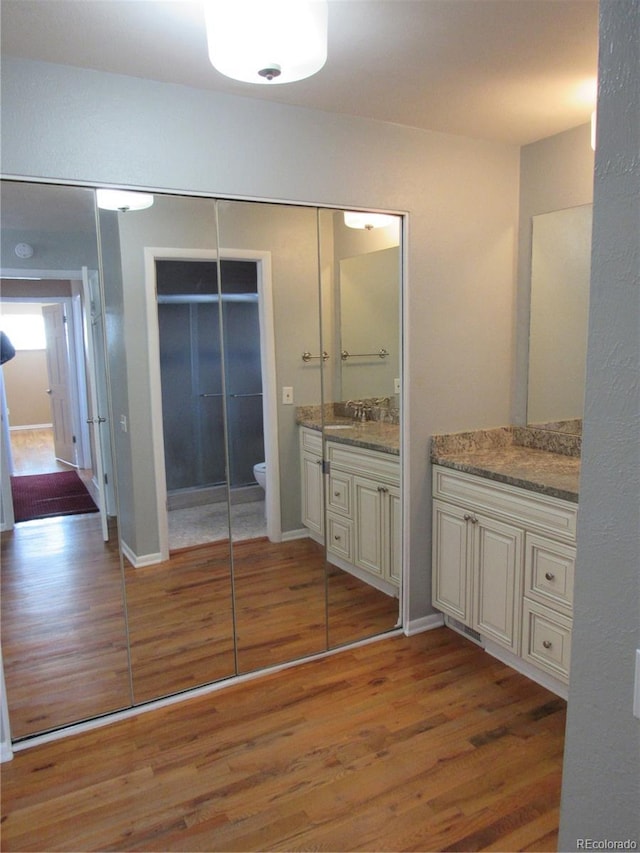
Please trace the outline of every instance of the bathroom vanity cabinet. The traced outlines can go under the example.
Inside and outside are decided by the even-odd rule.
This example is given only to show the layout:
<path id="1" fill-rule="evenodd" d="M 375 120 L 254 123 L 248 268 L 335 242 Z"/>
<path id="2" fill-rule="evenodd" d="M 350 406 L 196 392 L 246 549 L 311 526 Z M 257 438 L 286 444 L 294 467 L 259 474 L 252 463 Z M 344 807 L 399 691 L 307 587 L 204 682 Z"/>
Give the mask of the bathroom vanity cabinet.
<path id="1" fill-rule="evenodd" d="M 439 465 L 433 465 L 433 547 L 432 590 L 434 606 L 479 634 L 482 640 L 507 650 L 514 657 L 507 662 L 523 661 L 566 685 L 569 677 L 577 504 Z"/>
<path id="2" fill-rule="evenodd" d="M 324 542 L 326 525 L 326 543 L 328 560 L 388 594 L 398 595 L 401 573 L 401 543 L 402 539 L 399 456 L 343 443 L 339 439 L 326 441 L 326 481 L 322 471 L 322 433 L 301 426 L 300 434 L 302 514 L 304 523 L 314 538 Z M 325 483 L 326 487 L 326 519 L 323 514 Z"/>

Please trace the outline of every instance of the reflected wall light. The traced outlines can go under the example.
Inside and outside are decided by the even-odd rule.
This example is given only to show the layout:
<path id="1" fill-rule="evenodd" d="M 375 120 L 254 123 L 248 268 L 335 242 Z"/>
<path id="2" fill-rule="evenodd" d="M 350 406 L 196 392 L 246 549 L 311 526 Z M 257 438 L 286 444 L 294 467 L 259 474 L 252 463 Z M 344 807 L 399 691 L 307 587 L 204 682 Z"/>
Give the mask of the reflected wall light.
<path id="1" fill-rule="evenodd" d="M 96 194 L 98 207 L 101 209 L 118 211 L 123 212 L 140 210 L 145 209 L 153 205 L 154 197 L 152 194 L 138 192 L 103 189 L 97 189 Z"/>
<path id="2" fill-rule="evenodd" d="M 370 230 L 391 225 L 397 222 L 397 217 L 393 215 L 366 212 L 344 211 L 344 224 L 350 228 Z"/>
<path id="3" fill-rule="evenodd" d="M 327 0 L 205 0 L 205 17 L 210 61 L 217 70 L 226 76 L 244 82 L 260 84 L 280 84 L 304 79 L 316 73 L 324 66 L 327 56 Z"/>

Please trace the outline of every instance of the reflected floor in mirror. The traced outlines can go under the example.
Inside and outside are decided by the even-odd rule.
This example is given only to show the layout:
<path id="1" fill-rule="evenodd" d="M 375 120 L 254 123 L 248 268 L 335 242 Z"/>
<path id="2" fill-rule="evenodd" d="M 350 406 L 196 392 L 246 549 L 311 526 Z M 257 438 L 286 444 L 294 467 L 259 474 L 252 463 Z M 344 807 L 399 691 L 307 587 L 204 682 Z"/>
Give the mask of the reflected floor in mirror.
<path id="1" fill-rule="evenodd" d="M 169 545 L 171 550 L 195 546 L 228 538 L 229 518 L 225 501 L 196 506 L 170 510 L 168 514 L 169 534 Z M 266 535 L 265 503 L 261 500 L 232 505 L 232 525 L 234 540 L 243 540 L 257 538 Z"/>
<path id="2" fill-rule="evenodd" d="M 130 706 L 129 670 L 119 555 L 115 530 L 111 531 L 112 541 L 103 544 L 99 515 L 91 514 L 50 518 L 16 524 L 15 530 L 2 532 L 2 645 L 12 736 L 17 738 L 125 707 Z"/>
<path id="3" fill-rule="evenodd" d="M 2 535 L 2 638 L 12 736 L 19 738 L 126 707 L 131 703 L 119 556 L 116 541 L 102 544 L 98 515 L 81 515 L 27 522 Z M 390 630 L 397 620 L 398 601 L 331 565 L 325 579 L 324 549 L 310 538 L 272 544 L 265 537 L 234 543 L 235 591 L 238 672 L 249 672 L 325 651 L 328 641 L 332 648 Z M 134 699 L 137 703 L 233 676 L 236 671 L 228 541 L 175 551 L 168 562 L 135 569 L 125 560 L 125 578 Z"/>

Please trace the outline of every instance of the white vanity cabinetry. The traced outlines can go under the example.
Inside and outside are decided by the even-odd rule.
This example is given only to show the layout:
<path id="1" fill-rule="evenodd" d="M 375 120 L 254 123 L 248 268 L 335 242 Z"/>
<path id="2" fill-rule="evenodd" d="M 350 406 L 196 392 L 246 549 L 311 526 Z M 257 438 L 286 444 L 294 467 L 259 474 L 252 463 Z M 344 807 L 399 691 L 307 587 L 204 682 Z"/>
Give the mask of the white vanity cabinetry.
<path id="1" fill-rule="evenodd" d="M 568 680 L 571 633 L 572 600 L 577 504 L 435 464 L 433 470 L 433 605 L 479 633 L 483 639 L 492 642 L 565 684 Z"/>
<path id="2" fill-rule="evenodd" d="M 402 539 L 399 456 L 350 445 L 339 441 L 327 440 L 326 445 L 326 457 L 328 472 L 326 483 L 326 544 L 328 557 L 333 563 L 387 593 L 397 595 L 401 577 L 401 543 Z M 323 489 L 317 478 L 321 473 L 321 434 L 301 426 L 300 432 L 303 520 L 315 539 L 323 533 L 314 511 L 318 501 L 322 508 Z"/>
<path id="3" fill-rule="evenodd" d="M 322 540 L 324 533 L 323 480 L 322 459 L 322 436 L 320 432 L 305 428 L 300 428 L 300 435 L 301 501 L 302 522 L 315 539 Z"/>

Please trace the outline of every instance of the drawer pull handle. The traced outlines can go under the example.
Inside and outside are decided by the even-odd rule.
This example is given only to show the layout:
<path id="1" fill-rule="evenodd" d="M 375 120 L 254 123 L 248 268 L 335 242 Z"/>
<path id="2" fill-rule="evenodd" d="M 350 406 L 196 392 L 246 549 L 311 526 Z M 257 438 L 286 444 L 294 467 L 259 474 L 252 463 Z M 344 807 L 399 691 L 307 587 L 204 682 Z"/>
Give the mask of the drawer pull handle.
<path id="1" fill-rule="evenodd" d="M 334 536 L 335 541 L 340 541 L 340 535 L 336 534 Z"/>
<path id="2" fill-rule="evenodd" d="M 552 646 L 552 642 L 548 640 L 544 640 L 542 646 L 546 649 L 550 649 Z"/>
<path id="3" fill-rule="evenodd" d="M 546 572 L 545 575 L 545 579 L 549 581 L 550 581 L 554 580 L 555 576 L 555 574 L 551 572 Z"/>

